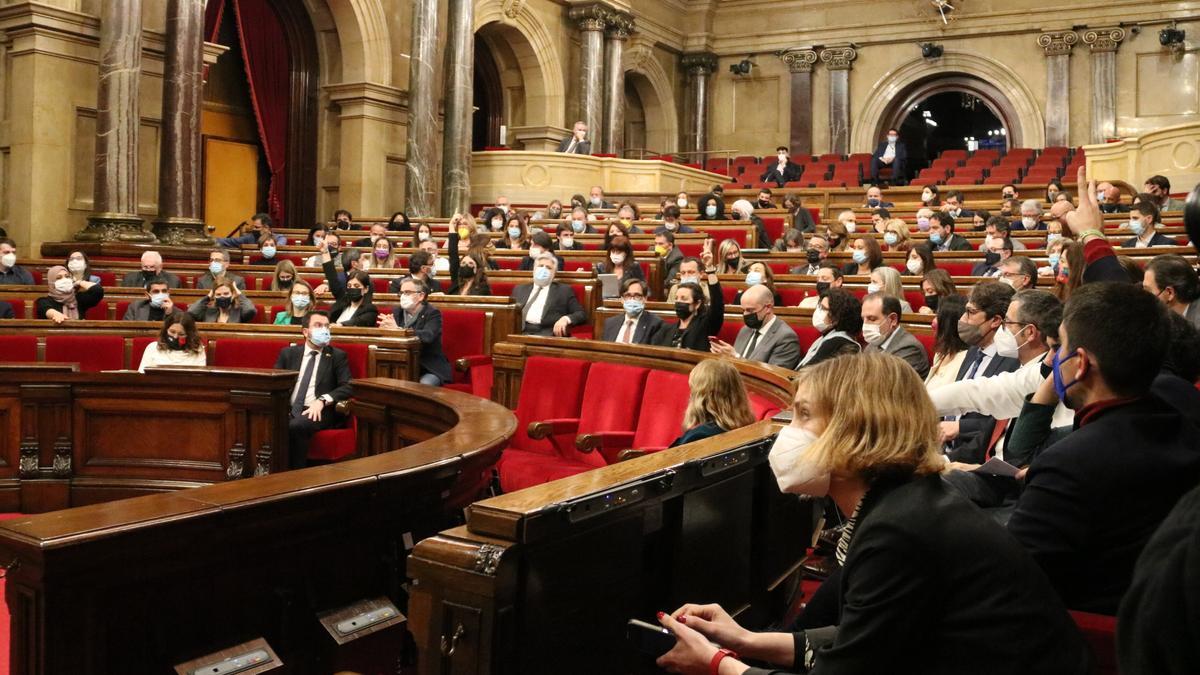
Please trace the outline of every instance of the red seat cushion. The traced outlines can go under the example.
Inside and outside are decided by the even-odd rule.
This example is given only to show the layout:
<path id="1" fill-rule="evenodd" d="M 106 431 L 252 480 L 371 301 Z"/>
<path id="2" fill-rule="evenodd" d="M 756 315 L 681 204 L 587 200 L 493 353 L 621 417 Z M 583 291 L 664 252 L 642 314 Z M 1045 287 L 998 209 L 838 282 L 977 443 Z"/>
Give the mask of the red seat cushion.
<path id="1" fill-rule="evenodd" d="M 145 350 L 148 346 L 157 342 L 157 337 L 136 337 L 132 339 L 130 369 L 137 369 L 141 362 L 142 357 Z"/>
<path id="2" fill-rule="evenodd" d="M 357 423 L 355 416 L 350 416 L 349 424 L 345 428 L 321 430 L 314 434 L 311 440 L 307 459 L 333 462 L 355 457 L 357 449 L 356 441 Z"/>
<path id="3" fill-rule="evenodd" d="M 591 364 L 581 360 L 534 356 L 526 360 L 516 412 L 517 428 L 509 448 L 504 451 L 497 465 L 502 490 L 511 491 L 549 481 L 549 467 L 563 465 L 555 450 L 555 444 L 549 439 L 532 439 L 527 435 L 530 422 L 553 419 L 576 418 L 580 415 L 587 373 Z M 554 439 L 560 447 L 573 442 L 573 434 L 564 434 L 564 438 Z"/>
<path id="4" fill-rule="evenodd" d="M 212 359 L 209 365 L 227 367 L 260 368 L 273 368 L 277 360 L 280 351 L 289 345 L 289 341 L 275 340 L 267 340 L 224 338 L 216 341 L 213 352 Z"/>
<path id="5" fill-rule="evenodd" d="M 1117 653 L 1115 639 L 1115 633 L 1117 625 L 1116 617 L 1076 611 L 1069 611 L 1070 615 L 1076 623 L 1084 637 L 1096 656 L 1096 672 L 1102 675 L 1117 675 L 1118 671 Z"/>
<path id="6" fill-rule="evenodd" d="M 927 353 L 927 355 L 931 363 L 933 361 L 936 337 L 937 336 L 931 333 L 929 334 L 914 334 L 924 347 Z"/>
<path id="7" fill-rule="evenodd" d="M 953 262 L 937 261 L 938 267 L 947 271 L 952 276 L 970 276 L 975 263 L 971 262 Z"/>
<path id="8" fill-rule="evenodd" d="M 5 335 L 0 337 L 0 361 L 11 362 L 37 362 L 37 337 L 28 335 Z"/>
<path id="9" fill-rule="evenodd" d="M 343 343 L 336 346 L 346 352 L 351 373 L 352 378 L 359 379 L 366 378 L 368 374 L 369 345 L 364 343 Z"/>
<path id="10" fill-rule="evenodd" d="M 84 315 L 84 319 L 91 320 L 102 321 L 108 319 L 108 302 L 102 300 L 102 301 L 87 310 Z M 119 319 L 122 317 L 116 317 Z"/>
<path id="11" fill-rule="evenodd" d="M 445 354 L 452 364 L 459 359 L 467 356 L 484 355 L 489 351 L 484 343 L 486 317 L 484 312 L 453 309 L 441 309 L 443 321 L 443 338 L 442 345 Z M 469 378 L 455 369 L 454 382 L 467 382 Z"/>
<path id="12" fill-rule="evenodd" d="M 78 362 L 82 372 L 95 372 L 105 370 L 120 370 L 123 366 L 124 340 L 121 336 L 91 336 L 51 335 L 46 338 L 46 362 Z"/>
<path id="13" fill-rule="evenodd" d="M 651 450 L 658 450 L 666 447 L 682 434 L 683 417 L 689 401 L 690 393 L 687 374 L 653 370 L 647 375 L 639 417 L 632 444 L 633 448 Z"/>
<path id="14" fill-rule="evenodd" d="M 774 401 L 760 394 L 751 391 L 748 395 L 750 405 L 756 419 L 761 420 L 768 419 L 780 412 L 781 406 Z"/>

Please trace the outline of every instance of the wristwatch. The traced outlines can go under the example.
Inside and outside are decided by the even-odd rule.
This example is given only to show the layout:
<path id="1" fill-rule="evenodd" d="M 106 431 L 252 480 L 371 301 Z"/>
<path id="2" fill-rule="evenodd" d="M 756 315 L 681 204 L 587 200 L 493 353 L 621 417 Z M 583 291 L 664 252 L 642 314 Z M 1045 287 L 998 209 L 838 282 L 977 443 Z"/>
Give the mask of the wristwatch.
<path id="1" fill-rule="evenodd" d="M 713 269 L 707 269 L 703 272 L 706 274 L 714 274 L 717 272 L 716 268 L 711 268 Z"/>
<path id="2" fill-rule="evenodd" d="M 327 405 L 334 403 L 332 397 L 327 394 L 319 397 L 319 401 L 320 400 Z"/>

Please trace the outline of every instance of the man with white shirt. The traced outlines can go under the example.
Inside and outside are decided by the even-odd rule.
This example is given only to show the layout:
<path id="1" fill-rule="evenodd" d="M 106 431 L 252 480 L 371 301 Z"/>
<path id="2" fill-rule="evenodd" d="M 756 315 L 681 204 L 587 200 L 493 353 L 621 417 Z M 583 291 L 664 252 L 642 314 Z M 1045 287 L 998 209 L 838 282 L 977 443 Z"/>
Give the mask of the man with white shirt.
<path id="1" fill-rule="evenodd" d="M 303 317 L 302 330 L 305 340 L 304 344 L 286 347 L 279 353 L 275 369 L 296 371 L 300 374 L 291 395 L 292 406 L 289 422 L 289 463 L 291 468 L 303 468 L 307 463 L 308 448 L 313 435 L 318 431 L 339 425 L 343 419 L 336 409 L 337 403 L 351 398 L 353 391 L 347 354 L 342 350 L 330 346 L 331 337 L 329 315 L 322 311 L 311 311 Z"/>
<path id="2" fill-rule="evenodd" d="M 522 325 L 520 333 L 530 335 L 569 337 L 571 327 L 583 324 L 587 319 L 587 314 L 570 286 L 553 282 L 558 266 L 558 259 L 552 253 L 544 252 L 534 260 L 533 283 L 518 285 L 513 289 L 512 298 L 521 309 Z"/>
<path id="3" fill-rule="evenodd" d="M 582 121 L 577 121 L 573 127 L 572 135 L 562 140 L 557 150 L 559 153 L 589 155 L 591 148 L 587 136 L 588 129 L 586 124 Z"/>
<path id="4" fill-rule="evenodd" d="M 1131 207 L 1130 213 L 1129 228 L 1135 236 L 1121 243 L 1123 248 L 1144 248 L 1162 246 L 1177 246 L 1178 242 L 1172 238 L 1157 232 L 1157 227 L 1159 223 L 1159 210 L 1154 204 L 1147 201 L 1141 201 Z"/>
<path id="5" fill-rule="evenodd" d="M 789 160 L 789 149 L 785 146 L 780 146 L 776 148 L 777 156 L 777 162 L 770 166 L 760 178 L 760 182 L 766 183 L 773 182 L 779 187 L 784 187 L 786 183 L 798 180 L 802 172 L 802 168 Z"/>
<path id="6" fill-rule="evenodd" d="M 907 152 L 906 145 L 899 140 L 898 130 L 894 129 L 888 129 L 886 140 L 880 143 L 873 154 L 871 162 L 871 183 L 879 184 L 879 172 L 886 167 L 892 167 L 892 184 L 901 185 L 905 182 L 905 167 L 907 159 Z"/>

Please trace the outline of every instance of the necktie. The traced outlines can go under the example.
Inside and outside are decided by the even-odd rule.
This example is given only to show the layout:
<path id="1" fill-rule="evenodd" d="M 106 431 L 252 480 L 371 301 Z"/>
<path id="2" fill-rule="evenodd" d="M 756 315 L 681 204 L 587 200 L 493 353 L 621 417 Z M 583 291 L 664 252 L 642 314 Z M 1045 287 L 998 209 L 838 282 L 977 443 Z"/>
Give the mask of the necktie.
<path id="1" fill-rule="evenodd" d="M 525 323 L 528 323 L 528 317 L 531 310 L 534 305 L 537 298 L 542 291 L 542 287 L 535 285 L 533 290 L 525 306 L 523 314 L 523 319 Z"/>
<path id="2" fill-rule="evenodd" d="M 631 319 L 627 319 L 622 330 L 621 335 L 617 341 L 621 343 L 632 344 L 632 340 L 634 331 L 635 320 Z"/>
<path id="3" fill-rule="evenodd" d="M 298 387 L 293 399 L 292 409 L 291 413 L 294 418 L 301 415 L 303 411 L 307 392 L 312 379 L 315 368 L 318 361 L 317 357 L 318 352 L 314 350 L 309 352 L 309 360 L 302 376 Z"/>
<path id="4" fill-rule="evenodd" d="M 753 334 L 747 347 L 743 353 L 741 358 L 749 359 L 754 351 L 758 341 L 760 333 L 756 330 Z"/>
<path id="5" fill-rule="evenodd" d="M 975 375 L 985 356 L 983 351 L 979 349 L 964 379 L 969 380 L 974 379 Z"/>

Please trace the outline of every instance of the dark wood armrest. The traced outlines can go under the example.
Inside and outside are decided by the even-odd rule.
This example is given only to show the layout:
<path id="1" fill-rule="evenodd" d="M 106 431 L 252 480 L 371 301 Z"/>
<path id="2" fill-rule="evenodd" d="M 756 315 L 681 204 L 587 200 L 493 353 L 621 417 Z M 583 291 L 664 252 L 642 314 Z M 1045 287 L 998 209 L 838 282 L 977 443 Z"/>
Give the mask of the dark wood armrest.
<path id="1" fill-rule="evenodd" d="M 545 420 L 531 423 L 528 428 L 527 432 L 529 437 L 535 439 L 544 439 L 550 436 L 571 433 L 577 431 L 579 422 L 579 418 L 563 418 L 559 419 Z"/>
<path id="2" fill-rule="evenodd" d="M 577 437 L 575 442 L 576 448 L 582 452 L 590 452 L 598 448 L 608 458 L 612 458 L 617 450 L 628 448 L 631 444 L 634 436 L 633 432 L 610 432 L 599 431 L 586 434 L 582 434 Z"/>
<path id="3" fill-rule="evenodd" d="M 617 461 L 619 462 L 624 461 L 649 454 L 647 451 L 639 449 L 625 449 L 617 453 Z"/>
<path id="4" fill-rule="evenodd" d="M 456 369 L 460 372 L 468 372 L 473 367 L 490 365 L 492 362 L 492 357 L 487 355 L 472 355 L 457 359 L 455 362 Z"/>
<path id="5" fill-rule="evenodd" d="M 351 400 L 345 400 L 334 403 L 334 406 L 337 413 L 348 416 L 352 411 L 352 404 Z"/>

